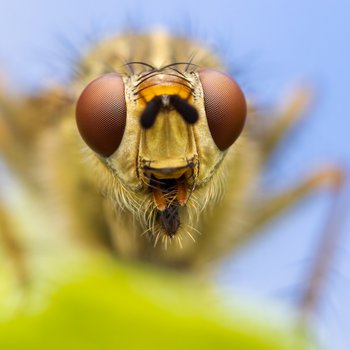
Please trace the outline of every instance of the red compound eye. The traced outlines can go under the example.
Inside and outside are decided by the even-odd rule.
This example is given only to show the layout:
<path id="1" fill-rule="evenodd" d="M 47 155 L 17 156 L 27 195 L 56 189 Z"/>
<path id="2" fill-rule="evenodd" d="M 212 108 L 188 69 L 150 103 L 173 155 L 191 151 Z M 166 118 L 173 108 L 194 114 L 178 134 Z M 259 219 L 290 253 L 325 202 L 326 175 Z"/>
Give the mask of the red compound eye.
<path id="1" fill-rule="evenodd" d="M 90 148 L 101 155 L 107 157 L 116 151 L 121 142 L 124 133 L 126 122 L 126 105 L 124 91 L 124 85 L 122 77 L 116 73 L 110 73 L 102 76 L 92 81 L 82 92 L 78 100 L 76 108 L 76 120 L 79 131 L 83 139 Z"/>
<path id="2" fill-rule="evenodd" d="M 245 98 L 238 84 L 232 79 L 223 73 L 210 69 L 200 69 L 199 76 L 202 86 L 204 94 L 204 100 L 206 115 L 210 131 L 214 141 L 218 148 L 223 151 L 233 144 L 240 134 L 243 128 L 245 122 L 247 110 Z"/>

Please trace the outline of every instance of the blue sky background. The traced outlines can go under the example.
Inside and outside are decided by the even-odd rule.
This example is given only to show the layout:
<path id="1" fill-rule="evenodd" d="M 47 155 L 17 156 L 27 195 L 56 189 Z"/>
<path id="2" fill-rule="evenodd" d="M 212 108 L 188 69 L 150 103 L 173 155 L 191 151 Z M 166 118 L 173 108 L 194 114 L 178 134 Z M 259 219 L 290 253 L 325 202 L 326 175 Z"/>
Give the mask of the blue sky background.
<path id="1" fill-rule="evenodd" d="M 80 48 L 89 38 L 132 26 L 148 28 L 159 25 L 185 33 L 188 29 L 205 42 L 217 45 L 230 61 L 236 61 L 243 70 L 242 81 L 246 90 L 252 91 L 263 102 L 276 101 L 291 87 L 305 82 L 316 89 L 316 102 L 308 120 L 283 150 L 278 161 L 272 165 L 274 177 L 269 177 L 267 181 L 275 181 L 279 184 L 295 180 L 318 165 L 333 161 L 349 169 L 350 159 L 350 118 L 347 105 L 350 99 L 350 1 L 302 0 L 287 1 L 279 0 L 216 0 L 209 3 L 179 0 L 175 1 L 138 0 L 118 1 L 105 0 L 95 1 L 77 1 L 13 0 L 0 2 L 0 75 L 6 77 L 13 87 L 29 90 L 43 86 L 53 81 L 68 78 L 70 69 L 69 60 L 77 54 L 74 48 Z M 266 229 L 266 233 L 233 257 L 226 260 L 218 280 L 228 286 L 241 286 L 256 295 L 276 297 L 284 301 L 293 300 L 307 275 L 307 269 L 311 261 L 329 208 L 329 193 L 316 194 Z M 350 223 L 345 217 L 342 238 L 337 247 L 337 258 L 325 291 L 318 317 L 328 339 L 332 339 L 332 349 L 349 349 L 350 339 L 347 329 L 350 322 Z M 344 213 L 348 212 L 349 201 L 345 201 Z"/>

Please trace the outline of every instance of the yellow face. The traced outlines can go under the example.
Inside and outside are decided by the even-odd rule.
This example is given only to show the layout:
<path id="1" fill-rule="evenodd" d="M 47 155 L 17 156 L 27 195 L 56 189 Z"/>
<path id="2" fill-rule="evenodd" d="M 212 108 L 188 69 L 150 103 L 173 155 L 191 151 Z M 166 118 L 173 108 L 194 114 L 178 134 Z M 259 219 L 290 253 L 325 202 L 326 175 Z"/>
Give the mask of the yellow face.
<path id="1" fill-rule="evenodd" d="M 215 70 L 179 65 L 167 65 L 159 70 L 146 64 L 146 70 L 137 74 L 131 72 L 123 76 L 117 73 L 103 75 L 88 85 L 79 98 L 76 112 L 78 128 L 85 142 L 94 150 L 123 190 L 116 191 L 119 197 L 114 200 L 133 212 L 139 211 L 138 217 L 147 217 L 146 228 L 154 233 L 161 232 L 171 237 L 177 234 L 185 220 L 186 212 L 189 207 L 195 207 L 201 210 L 210 199 L 209 184 L 223 159 L 229 146 L 234 143 L 243 128 L 246 112 L 245 99 L 238 85 L 226 75 Z"/>

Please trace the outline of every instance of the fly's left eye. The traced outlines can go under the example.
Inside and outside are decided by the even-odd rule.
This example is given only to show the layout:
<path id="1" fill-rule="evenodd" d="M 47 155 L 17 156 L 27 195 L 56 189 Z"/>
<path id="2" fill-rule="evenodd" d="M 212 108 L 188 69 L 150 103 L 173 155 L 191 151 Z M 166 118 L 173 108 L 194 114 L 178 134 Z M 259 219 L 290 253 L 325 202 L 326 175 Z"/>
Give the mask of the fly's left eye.
<path id="1" fill-rule="evenodd" d="M 124 85 L 122 77 L 115 72 L 110 74 L 106 74 L 92 81 L 83 91 L 78 100 L 76 108 L 76 120 L 79 131 L 83 139 L 90 148 L 101 155 L 107 157 L 116 151 L 120 144 L 124 133 L 126 122 L 126 105 L 124 91 Z"/>
<path id="2" fill-rule="evenodd" d="M 200 69 L 199 76 L 202 85 L 204 96 L 204 104 L 208 125 L 213 139 L 218 148 L 223 151 L 233 144 L 242 131 L 245 121 L 247 111 L 245 98 L 238 84 L 232 79 L 225 74 L 212 69 Z"/>

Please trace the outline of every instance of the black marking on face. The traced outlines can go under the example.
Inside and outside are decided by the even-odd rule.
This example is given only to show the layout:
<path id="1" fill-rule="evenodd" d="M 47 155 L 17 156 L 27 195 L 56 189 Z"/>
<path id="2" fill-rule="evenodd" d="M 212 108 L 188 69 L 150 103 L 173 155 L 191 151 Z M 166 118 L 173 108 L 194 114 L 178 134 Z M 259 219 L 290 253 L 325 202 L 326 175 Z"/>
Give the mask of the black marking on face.
<path id="1" fill-rule="evenodd" d="M 150 128 L 154 124 L 156 117 L 158 114 L 162 106 L 162 96 L 157 96 L 154 98 L 149 102 L 141 115 L 141 120 L 140 118 L 141 126 L 146 129 Z"/>
<path id="2" fill-rule="evenodd" d="M 190 104 L 190 103 L 176 95 L 170 95 L 170 103 L 183 118 L 186 122 L 190 124 L 194 124 L 198 119 L 198 113 L 197 109 Z"/>
<path id="3" fill-rule="evenodd" d="M 183 99 L 177 95 L 160 95 L 153 98 L 147 105 L 141 115 L 140 121 L 141 125 L 144 129 L 148 129 L 152 127 L 161 108 L 169 110 L 173 108 L 179 113 L 186 122 L 190 124 L 194 124 L 198 119 L 198 113 L 197 109 L 190 104 L 187 100 Z"/>

